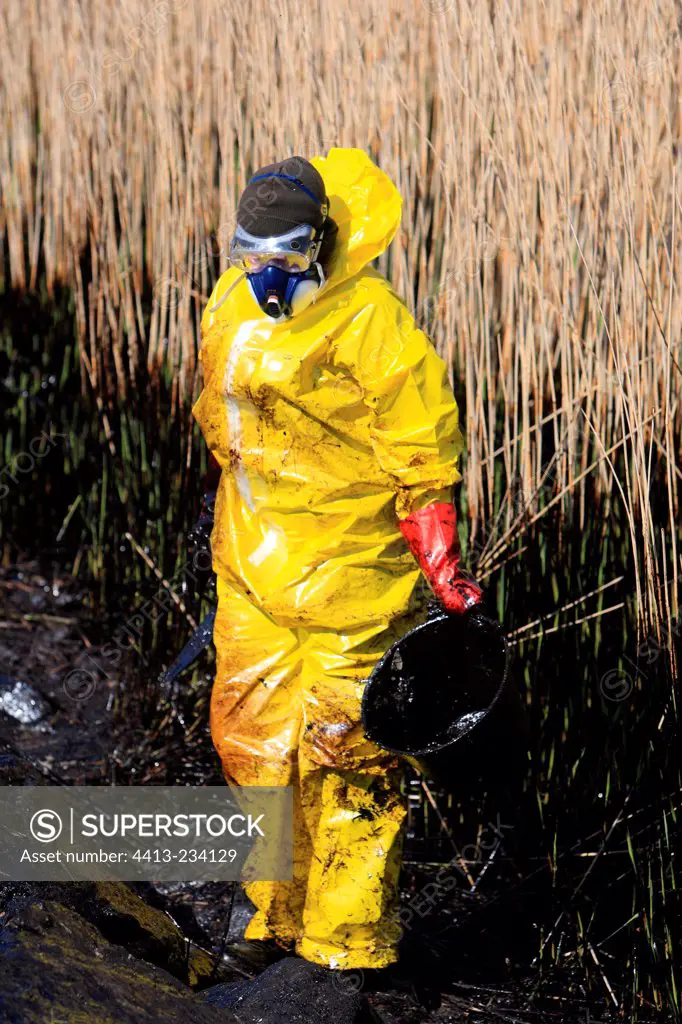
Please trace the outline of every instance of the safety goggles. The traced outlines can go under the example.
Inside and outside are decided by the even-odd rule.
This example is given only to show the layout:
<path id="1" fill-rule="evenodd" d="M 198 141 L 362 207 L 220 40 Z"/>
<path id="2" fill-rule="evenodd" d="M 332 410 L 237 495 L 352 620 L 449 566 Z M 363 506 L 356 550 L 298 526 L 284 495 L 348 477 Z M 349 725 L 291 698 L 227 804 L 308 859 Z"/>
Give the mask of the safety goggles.
<path id="1" fill-rule="evenodd" d="M 249 274 L 257 273 L 268 266 L 275 266 L 290 273 L 303 273 L 317 260 L 323 236 L 317 233 L 312 226 L 303 224 L 280 236 L 267 238 L 261 238 L 252 235 L 242 227 L 238 226 L 230 247 L 229 262 Z"/>

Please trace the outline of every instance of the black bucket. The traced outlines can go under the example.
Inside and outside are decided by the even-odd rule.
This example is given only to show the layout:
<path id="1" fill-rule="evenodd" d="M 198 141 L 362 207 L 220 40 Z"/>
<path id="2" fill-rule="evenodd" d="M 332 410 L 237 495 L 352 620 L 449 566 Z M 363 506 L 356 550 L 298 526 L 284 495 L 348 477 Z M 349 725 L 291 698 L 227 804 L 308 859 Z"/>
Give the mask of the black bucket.
<path id="1" fill-rule="evenodd" d="M 510 679 L 508 647 L 499 624 L 483 615 L 454 616 L 440 613 L 398 640 L 375 667 L 366 686 L 361 709 L 366 736 L 382 748 L 402 756 L 426 775 L 451 787 L 481 785 L 489 789 L 500 781 L 505 788 L 518 781 L 525 768 L 527 747 L 525 717 L 518 692 Z"/>

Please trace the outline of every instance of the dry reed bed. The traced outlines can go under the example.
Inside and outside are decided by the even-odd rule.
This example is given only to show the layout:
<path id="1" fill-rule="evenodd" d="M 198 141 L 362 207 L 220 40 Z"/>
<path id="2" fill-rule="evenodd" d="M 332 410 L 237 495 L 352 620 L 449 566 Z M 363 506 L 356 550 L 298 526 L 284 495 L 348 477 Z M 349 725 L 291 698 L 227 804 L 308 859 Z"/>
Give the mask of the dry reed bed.
<path id="1" fill-rule="evenodd" d="M 614 503 L 626 507 L 635 557 L 638 605 L 643 627 L 677 614 L 682 300 L 674 280 L 680 247 L 678 184 L 680 117 L 679 37 L 674 1 L 631 3 L 519 0 L 498 4 L 459 0 L 347 0 L 343 6 L 320 0 L 257 0 L 249 5 L 209 0 L 165 0 L 117 4 L 7 0 L 0 15 L 6 56 L 1 73 L 3 114 L 10 129 L 0 138 L 1 232 L 6 236 L 7 278 L 14 287 L 35 287 L 44 268 L 49 287 L 65 281 L 75 290 L 85 373 L 104 405 L 128 394 L 141 364 L 174 374 L 178 414 L 186 417 L 187 397 L 196 389 L 198 319 L 219 263 L 223 268 L 237 197 L 252 167 L 292 152 L 310 156 L 335 144 L 365 147 L 396 181 L 405 199 L 402 231 L 383 267 L 447 356 L 466 390 L 468 447 L 467 482 L 474 532 L 488 539 L 478 567 L 485 572 L 505 559 L 512 541 L 552 496 L 583 526 L 598 494 L 605 525 Z M 655 472 L 668 502 L 668 521 L 654 523 L 649 496 Z M 501 516 L 491 532 L 496 470 L 506 489 Z"/>

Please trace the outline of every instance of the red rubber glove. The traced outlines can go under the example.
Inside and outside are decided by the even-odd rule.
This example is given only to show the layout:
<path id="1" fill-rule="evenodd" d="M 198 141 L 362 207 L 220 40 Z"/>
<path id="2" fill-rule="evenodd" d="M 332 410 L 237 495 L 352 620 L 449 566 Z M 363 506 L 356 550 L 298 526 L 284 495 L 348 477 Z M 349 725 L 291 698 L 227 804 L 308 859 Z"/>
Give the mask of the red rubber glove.
<path id="1" fill-rule="evenodd" d="M 455 508 L 452 503 L 437 502 L 420 509 L 399 521 L 398 525 L 421 569 L 439 601 L 450 613 L 461 614 L 482 603 L 483 593 L 478 583 L 460 569 L 460 549 Z"/>

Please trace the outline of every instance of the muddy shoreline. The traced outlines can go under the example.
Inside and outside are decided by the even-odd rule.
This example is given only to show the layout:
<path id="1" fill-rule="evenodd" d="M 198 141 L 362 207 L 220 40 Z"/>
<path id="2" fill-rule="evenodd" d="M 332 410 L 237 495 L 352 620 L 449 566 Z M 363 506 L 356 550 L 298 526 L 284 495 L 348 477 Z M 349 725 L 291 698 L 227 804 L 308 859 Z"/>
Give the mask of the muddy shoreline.
<path id="1" fill-rule="evenodd" d="M 206 697 L 210 684 L 210 665 L 203 685 L 192 691 L 192 707 L 181 704 L 171 715 L 157 716 L 153 731 L 123 713 L 132 705 L 119 692 L 140 668 L 132 649 L 113 672 L 102 660 L 102 646 L 117 622 L 92 615 L 87 592 L 69 576 L 47 577 L 34 562 L 1 570 L 0 667 L 6 678 L 26 682 L 42 715 L 28 724 L 0 709 L 0 764 L 3 784 L 127 785 L 220 783 L 219 767 L 208 733 Z M 562 1021 L 610 1020 L 609 1014 L 572 986 L 570 965 L 548 981 L 529 967 L 537 940 L 532 900 L 541 900 L 543 885 L 534 883 L 528 860 L 515 860 L 518 853 L 498 814 L 497 833 L 480 848 L 487 851 L 486 884 L 470 889 L 463 871 L 450 870 L 454 883 L 443 881 L 443 866 L 425 863 L 427 851 L 414 831 L 408 839 L 402 889 L 404 931 L 401 985 L 363 993 L 378 1021 L 423 1024 L 461 1020 L 534 1022 L 556 1020 L 559 1006 Z M 229 947 L 240 939 L 251 911 L 247 899 L 238 892 L 230 915 L 231 883 L 121 884 L 140 914 L 145 907 L 173 925 L 175 940 L 186 950 L 198 949 L 211 963 L 210 978 L 235 983 L 257 975 L 260 968 L 229 953 Z M 12 939 L 30 964 L 33 953 L 22 945 L 24 936 L 58 927 L 77 929 L 85 948 L 104 942 L 128 950 L 142 971 L 167 969 L 172 960 L 153 936 L 146 945 L 123 929 L 102 926 L 116 911 L 84 912 L 83 882 L 57 890 L 48 883 L 28 887 L 9 883 L 0 887 L 4 928 L 18 928 Z M 178 982 L 192 992 L 187 976 Z"/>

